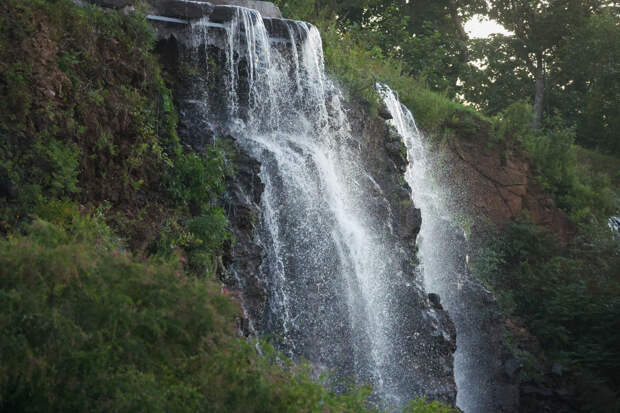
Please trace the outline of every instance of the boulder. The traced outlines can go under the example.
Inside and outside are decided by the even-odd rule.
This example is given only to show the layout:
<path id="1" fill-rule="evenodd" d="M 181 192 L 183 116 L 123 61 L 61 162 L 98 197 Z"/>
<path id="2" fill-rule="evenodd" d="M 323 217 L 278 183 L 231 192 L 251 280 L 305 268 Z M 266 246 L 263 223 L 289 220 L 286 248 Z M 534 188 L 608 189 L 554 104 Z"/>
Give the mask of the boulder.
<path id="1" fill-rule="evenodd" d="M 428 298 L 430 302 L 432 307 L 436 309 L 443 310 L 443 306 L 441 304 L 441 299 L 439 295 L 435 293 L 428 293 Z"/>
<path id="2" fill-rule="evenodd" d="M 393 118 L 393 117 L 389 110 L 384 102 L 381 102 L 378 107 L 377 109 L 378 111 L 378 115 L 385 120 L 389 120 Z"/>

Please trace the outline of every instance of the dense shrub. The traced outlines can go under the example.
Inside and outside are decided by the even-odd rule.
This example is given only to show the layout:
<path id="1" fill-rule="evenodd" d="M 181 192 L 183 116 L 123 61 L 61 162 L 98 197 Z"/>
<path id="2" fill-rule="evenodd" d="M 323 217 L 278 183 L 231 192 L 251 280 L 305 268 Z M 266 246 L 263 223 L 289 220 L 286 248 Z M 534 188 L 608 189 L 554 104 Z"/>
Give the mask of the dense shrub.
<path id="1" fill-rule="evenodd" d="M 68 202 L 59 202 L 40 212 L 51 221 L 38 219 L 28 226 L 25 233 L 0 242 L 0 323 L 3 333 L 0 346 L 0 412 L 133 411 L 164 412 L 368 412 L 365 388 L 355 388 L 349 393 L 337 396 L 313 380 L 308 366 L 292 364 L 263 342 L 260 356 L 252 343 L 236 337 L 234 324 L 238 309 L 231 297 L 221 293 L 217 284 L 199 279 L 184 271 L 178 256 L 165 261 L 157 259 L 137 260 L 118 243 L 99 212 L 90 217 Z M 409 412 L 448 412 L 452 410 L 439 404 L 414 401 Z"/>
<path id="2" fill-rule="evenodd" d="M 620 303 L 620 240 L 605 226 L 583 228 L 581 236 L 565 249 L 545 230 L 525 220 L 512 223 L 501 232 L 490 238 L 484 251 L 478 258 L 474 266 L 478 275 L 491 286 L 504 310 L 523 319 L 529 330 L 536 335 L 549 356 L 570 368 L 579 379 L 586 404 L 591 406 L 591 411 L 614 411 L 620 407 L 617 403 L 620 386 Z M 586 395 L 595 391 L 600 397 L 593 399 Z"/>
<path id="3" fill-rule="evenodd" d="M 524 147 L 535 166 L 539 181 L 545 190 L 553 196 L 558 206 L 566 211 L 574 222 L 581 224 L 595 220 L 605 220 L 609 216 L 617 213 L 620 208 L 618 201 L 619 194 L 615 193 L 609 174 L 609 169 L 594 169 L 589 165 L 578 161 L 579 148 L 574 145 L 575 135 L 573 130 L 567 127 L 557 118 L 547 119 L 544 129 L 537 131 L 531 130 L 532 110 L 531 105 L 518 100 L 494 118 L 494 139 L 516 139 Z"/>

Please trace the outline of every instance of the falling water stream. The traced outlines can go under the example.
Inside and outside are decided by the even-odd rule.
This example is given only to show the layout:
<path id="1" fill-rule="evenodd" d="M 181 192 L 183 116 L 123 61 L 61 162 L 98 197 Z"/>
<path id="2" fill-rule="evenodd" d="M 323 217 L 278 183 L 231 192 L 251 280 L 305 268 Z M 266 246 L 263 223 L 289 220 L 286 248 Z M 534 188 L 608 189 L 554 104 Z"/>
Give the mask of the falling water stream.
<path id="1" fill-rule="evenodd" d="M 226 29 L 228 86 L 228 129 L 243 138 L 242 143 L 262 163 L 261 178 L 265 186 L 262 204 L 261 236 L 268 255 L 261 269 L 272 286 L 268 324 L 270 331 L 278 336 L 290 356 L 301 355 L 330 367 L 348 365 L 359 377 L 376 385 L 382 396 L 391 402 L 399 403 L 389 364 L 392 332 L 388 274 L 393 272 L 391 254 L 381 238 L 387 228 L 368 214 L 364 207 L 364 186 L 369 185 L 369 178 L 360 167 L 358 146 L 351 134 L 341 106 L 339 92 L 324 75 L 321 39 L 316 28 L 306 23 L 289 21 L 286 25 L 290 46 L 286 55 L 281 45 L 271 43 L 262 19 L 256 11 L 234 7 L 235 15 Z M 246 72 L 248 96 L 243 96 L 238 88 L 240 70 Z M 208 20 L 196 24 L 196 32 L 209 37 Z M 348 356 L 340 350 L 344 345 L 352 349 Z"/>
<path id="2" fill-rule="evenodd" d="M 321 38 L 317 29 L 306 22 L 263 19 L 255 10 L 229 6 L 230 20 L 224 24 L 203 19 L 192 23 L 192 46 L 214 45 L 225 54 L 223 71 L 226 92 L 220 95 L 221 100 L 201 102 L 221 134 L 231 134 L 261 164 L 260 177 L 264 186 L 258 235 L 266 253 L 260 270 L 270 294 L 262 332 L 277 337 L 279 348 L 292 357 L 303 357 L 319 368 L 336 369 L 343 376 L 356 377 L 358 381 L 372 384 L 381 404 L 398 406 L 418 395 L 440 394 L 450 391 L 428 377 L 435 377 L 432 350 L 427 341 L 416 339 L 424 329 L 419 319 L 434 319 L 425 323 L 439 329 L 433 310 L 423 309 L 424 294 L 403 262 L 411 262 L 411 253 L 398 243 L 390 219 L 390 205 L 385 196 L 375 196 L 381 190 L 363 165 L 361 139 L 352 134 L 340 91 L 324 73 Z M 424 345 L 427 354 L 419 353 Z M 279 36 L 269 32 L 277 29 Z"/>

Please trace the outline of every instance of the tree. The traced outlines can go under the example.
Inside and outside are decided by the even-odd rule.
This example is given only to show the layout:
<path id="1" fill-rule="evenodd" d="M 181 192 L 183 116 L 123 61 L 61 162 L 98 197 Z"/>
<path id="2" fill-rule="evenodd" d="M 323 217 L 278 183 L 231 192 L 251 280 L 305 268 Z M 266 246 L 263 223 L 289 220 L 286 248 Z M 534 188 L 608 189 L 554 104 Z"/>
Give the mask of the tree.
<path id="1" fill-rule="evenodd" d="M 379 47 L 385 55 L 402 61 L 404 70 L 408 74 L 424 78 L 430 88 L 446 92 L 453 97 L 458 91 L 457 85 L 460 74 L 465 70 L 468 59 L 467 36 L 462 23 L 472 15 L 486 10 L 486 2 L 482 0 L 399 0 L 388 2 L 377 0 L 339 2 L 335 14 L 343 31 L 355 31 L 357 36 L 363 39 L 364 43 Z"/>
<path id="2" fill-rule="evenodd" d="M 542 119 L 545 88 L 545 71 L 547 63 L 555 58 L 555 54 L 562 41 L 570 32 L 571 28 L 580 26 L 592 13 L 600 7 L 600 0 L 490 0 L 490 16 L 514 33 L 515 44 L 513 46 L 515 57 L 523 61 L 535 83 L 534 92 L 534 118 L 531 126 L 537 130 L 541 125 Z"/>
<path id="3" fill-rule="evenodd" d="M 423 78 L 431 89 L 443 91 L 454 97 L 458 91 L 458 80 L 465 69 L 469 59 L 467 46 L 468 38 L 462 23 L 474 14 L 486 12 L 486 0 L 480 0 L 276 0 L 286 16 L 314 21 L 335 20 L 340 31 L 352 34 L 370 49 L 378 48 L 384 56 L 401 60 L 404 73 Z"/>
<path id="4" fill-rule="evenodd" d="M 513 36 L 508 36 L 501 34 L 495 34 L 488 38 L 470 40 L 470 46 L 469 55 L 472 62 L 467 71 L 463 76 L 465 81 L 462 92 L 466 101 L 474 104 L 477 109 L 489 115 L 496 115 L 517 101 L 527 101 L 534 93 L 534 85 L 531 80 L 530 70 L 524 60 L 516 57 L 519 41 Z"/>
<path id="5" fill-rule="evenodd" d="M 583 145 L 596 148 L 620 156 L 620 140 L 617 135 L 620 128 L 620 56 L 620 15 L 617 10 L 611 8 L 591 16 L 584 25 L 576 29 L 566 40 L 558 52 L 558 60 L 551 77 L 554 82 L 550 96 L 550 104 L 559 110 L 568 121 L 576 126 L 577 142 Z"/>

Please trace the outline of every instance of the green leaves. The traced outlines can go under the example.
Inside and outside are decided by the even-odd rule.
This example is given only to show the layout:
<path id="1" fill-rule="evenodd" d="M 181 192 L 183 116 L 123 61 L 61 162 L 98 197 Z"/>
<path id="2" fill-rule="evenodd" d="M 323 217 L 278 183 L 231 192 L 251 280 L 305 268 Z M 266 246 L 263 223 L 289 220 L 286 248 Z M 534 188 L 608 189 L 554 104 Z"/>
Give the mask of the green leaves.
<path id="1" fill-rule="evenodd" d="M 51 196 L 59 196 L 68 195 L 79 192 L 78 181 L 80 153 L 79 147 L 72 143 L 64 143 L 58 140 L 51 140 L 44 144 L 40 142 L 35 145 L 35 150 L 40 151 L 49 164 L 49 170 L 43 172 L 50 175 L 50 179 L 49 183 Z"/>
<path id="2" fill-rule="evenodd" d="M 59 204 L 44 213 L 55 222 L 37 221 L 26 230 L 27 234 L 0 241 L 0 325 L 3 333 L 0 341 L 0 411 L 177 412 L 373 412 L 367 406 L 368 388 L 353 387 L 350 393 L 337 395 L 315 382 L 309 366 L 294 364 L 265 343 L 260 344 L 263 357 L 256 352 L 256 343 L 237 337 L 234 324 L 240 310 L 231 298 L 221 293 L 220 283 L 196 278 L 185 272 L 177 258 L 138 260 L 115 241 L 99 217 L 82 214 L 68 204 Z M 436 403 L 417 401 L 412 412 L 447 412 L 451 410 Z"/>
<path id="3" fill-rule="evenodd" d="M 510 314 L 524 320 L 528 330 L 536 335 L 548 356 L 570 368 L 582 392 L 589 394 L 596 389 L 605 389 L 610 394 L 617 390 L 620 356 L 617 344 L 620 339 L 618 316 L 620 312 L 620 247 L 605 224 L 589 227 L 590 233 L 577 239 L 573 245 L 562 248 L 547 231 L 525 220 L 511 223 L 488 239 L 485 250 L 474 262 L 475 272 L 492 288 L 504 310 Z M 615 397 L 605 397 L 597 401 L 599 407 L 588 411 L 614 411 L 619 407 Z"/>
<path id="4" fill-rule="evenodd" d="M 165 186 L 174 199 L 189 204 L 197 204 L 201 210 L 207 209 L 217 196 L 224 191 L 224 177 L 231 172 L 222 151 L 214 148 L 207 148 L 207 154 L 201 154 L 194 152 L 183 153 L 178 146 L 176 156 L 172 160 L 172 164 L 168 169 L 165 176 Z"/>

